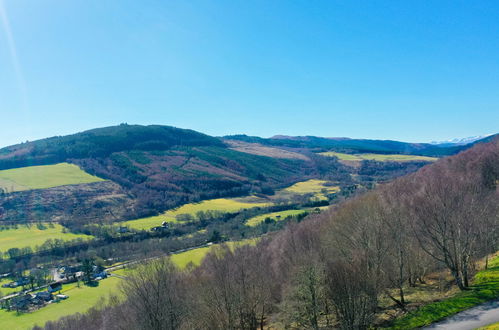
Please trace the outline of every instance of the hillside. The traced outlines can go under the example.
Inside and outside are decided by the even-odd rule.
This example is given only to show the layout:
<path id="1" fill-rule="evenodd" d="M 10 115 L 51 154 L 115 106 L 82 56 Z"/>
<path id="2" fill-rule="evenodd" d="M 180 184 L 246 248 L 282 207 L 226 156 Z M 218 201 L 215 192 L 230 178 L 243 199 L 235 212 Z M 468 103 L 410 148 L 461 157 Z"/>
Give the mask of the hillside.
<path id="1" fill-rule="evenodd" d="M 225 146 L 220 140 L 195 131 L 167 126 L 152 125 L 147 126 L 120 124 L 122 125 L 95 129 L 71 135 L 55 137 L 20 144 L 0 149 L 0 169 L 6 169 L 26 166 L 52 164 L 80 158 L 95 157 L 106 157 L 113 153 L 128 150 L 167 150 L 176 146 Z"/>
<path id="2" fill-rule="evenodd" d="M 341 163 L 337 158 L 318 155 L 313 148 L 300 147 L 291 151 L 284 147 L 215 138 L 195 131 L 156 125 L 146 126 L 122 124 L 118 126 L 95 129 L 71 135 L 28 142 L 0 149 L 0 187 L 6 192 L 14 192 L 0 199 L 0 220 L 9 222 L 22 221 L 58 221 L 63 218 L 81 222 L 91 222 L 98 218 L 107 221 L 125 220 L 154 215 L 183 204 L 212 198 L 244 196 L 254 194 L 273 194 L 274 190 L 311 178 L 324 179 L 337 182 L 343 186 L 356 186 L 368 189 L 377 182 L 382 182 L 413 171 L 428 163 L 426 159 L 415 158 L 408 162 L 390 162 L 364 161 L 353 167 Z M 62 180 L 62 172 L 51 179 L 38 171 L 55 167 L 36 167 L 42 165 L 53 165 L 62 162 L 74 164 L 84 171 L 70 180 Z M 44 181 L 30 186 L 27 182 L 28 177 L 21 178 L 22 173 L 34 174 L 33 180 Z M 97 179 L 89 181 L 81 180 L 84 177 Z"/>
<path id="3" fill-rule="evenodd" d="M 255 247 L 247 246 L 234 250 L 226 248 L 207 255 L 200 267 L 188 272 L 180 272 L 166 260 L 154 263 L 130 275 L 129 298 L 124 303 L 47 325 L 47 329 L 72 329 L 77 324 L 94 329 L 136 327 L 152 319 L 175 328 L 314 328 L 366 329 L 372 327 L 385 327 L 391 324 L 400 329 L 419 327 L 446 315 L 444 302 L 434 309 L 421 308 L 421 320 L 410 319 L 412 326 L 399 326 L 395 323 L 387 323 L 387 318 L 402 315 L 432 301 L 423 295 L 429 291 L 437 302 L 439 290 L 448 285 L 461 289 L 461 295 L 451 291 L 448 295 L 454 295 L 449 304 L 465 301 L 464 306 L 499 296 L 496 279 L 496 260 L 490 263 L 490 271 L 479 271 L 474 279 L 480 259 L 497 251 L 499 159 L 499 139 L 487 143 L 481 143 L 457 155 L 440 160 L 413 173 L 342 203 L 329 211 L 306 219 L 257 243 Z M 147 294 L 149 287 L 143 283 L 154 283 L 154 296 Z"/>

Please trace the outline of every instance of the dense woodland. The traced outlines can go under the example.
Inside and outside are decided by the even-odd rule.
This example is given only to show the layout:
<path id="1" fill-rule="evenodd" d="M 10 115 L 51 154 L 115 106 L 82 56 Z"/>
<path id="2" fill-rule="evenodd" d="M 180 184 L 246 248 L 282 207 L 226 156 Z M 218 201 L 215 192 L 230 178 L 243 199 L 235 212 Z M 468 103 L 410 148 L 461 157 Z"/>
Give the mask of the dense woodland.
<path id="1" fill-rule="evenodd" d="M 455 285 L 466 291 L 478 260 L 498 250 L 499 208 L 499 139 L 489 143 L 480 144 L 455 156 L 446 158 L 343 203 L 322 214 L 310 216 L 304 221 L 287 226 L 284 230 L 261 240 L 256 247 L 247 246 L 233 251 L 224 247 L 210 254 L 199 268 L 181 272 L 166 260 L 145 265 L 124 283 L 123 291 L 127 298 L 124 302 L 113 300 L 111 305 L 47 324 L 46 329 L 256 329 L 278 322 L 289 328 L 320 328 L 365 329 L 377 322 L 380 298 L 386 296 L 393 300 L 403 311 L 406 307 L 404 291 L 407 286 L 418 286 L 430 272 L 445 269 L 453 276 Z"/>

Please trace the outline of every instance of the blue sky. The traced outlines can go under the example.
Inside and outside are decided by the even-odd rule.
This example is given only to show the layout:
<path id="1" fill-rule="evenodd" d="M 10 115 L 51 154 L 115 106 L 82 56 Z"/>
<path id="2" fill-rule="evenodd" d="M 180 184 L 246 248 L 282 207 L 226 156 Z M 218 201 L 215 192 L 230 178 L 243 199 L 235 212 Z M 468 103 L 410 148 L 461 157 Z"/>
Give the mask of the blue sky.
<path id="1" fill-rule="evenodd" d="M 332 136 L 386 139 L 423 142 L 499 132 L 499 1 L 268 1 L 70 0 L 0 0 L 0 146 L 125 122 L 141 124 L 163 124 L 194 129 L 212 135 L 242 133 L 267 137 L 276 134 Z"/>

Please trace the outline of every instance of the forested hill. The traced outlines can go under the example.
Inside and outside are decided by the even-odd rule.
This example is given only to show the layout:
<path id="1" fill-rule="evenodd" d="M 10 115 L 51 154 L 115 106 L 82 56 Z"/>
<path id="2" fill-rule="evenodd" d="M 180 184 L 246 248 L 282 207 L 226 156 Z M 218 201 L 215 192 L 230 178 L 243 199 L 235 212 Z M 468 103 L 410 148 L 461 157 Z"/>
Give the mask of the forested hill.
<path id="1" fill-rule="evenodd" d="M 70 135 L 53 137 L 19 144 L 0 149 L 0 169 L 5 169 L 26 166 L 50 164 L 65 161 L 69 159 L 75 159 L 93 157 L 106 157 L 113 153 L 128 150 L 166 150 L 178 146 L 213 146 L 224 147 L 223 142 L 219 139 L 192 130 L 176 128 L 169 126 L 152 125 L 148 126 L 120 124 L 122 125 L 90 130 Z"/>
<path id="2" fill-rule="evenodd" d="M 442 146 L 424 143 L 409 143 L 397 141 L 387 140 L 352 139 L 348 138 L 330 138 L 311 136 L 287 136 L 279 135 L 269 138 L 265 138 L 243 135 L 230 135 L 223 138 L 230 140 L 235 140 L 272 146 L 292 148 L 300 148 L 317 149 L 314 151 L 333 151 L 351 153 L 371 153 L 394 154 L 405 154 L 431 156 L 445 156 L 452 155 L 464 150 L 477 143 L 490 141 L 497 135 L 491 136 L 467 145 L 458 145 L 446 144 Z"/>

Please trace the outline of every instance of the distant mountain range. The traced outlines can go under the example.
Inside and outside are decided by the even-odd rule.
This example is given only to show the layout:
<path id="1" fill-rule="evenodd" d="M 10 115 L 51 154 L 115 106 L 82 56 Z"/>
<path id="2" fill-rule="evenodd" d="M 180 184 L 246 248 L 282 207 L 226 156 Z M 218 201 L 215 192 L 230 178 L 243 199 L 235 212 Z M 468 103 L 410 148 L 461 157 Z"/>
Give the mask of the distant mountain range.
<path id="1" fill-rule="evenodd" d="M 438 145 L 442 146 L 442 145 L 446 146 L 457 145 L 464 145 L 487 138 L 494 134 L 486 134 L 488 135 L 483 135 L 467 137 L 463 138 L 456 138 L 444 141 L 433 141 L 429 143 L 431 144 Z"/>

